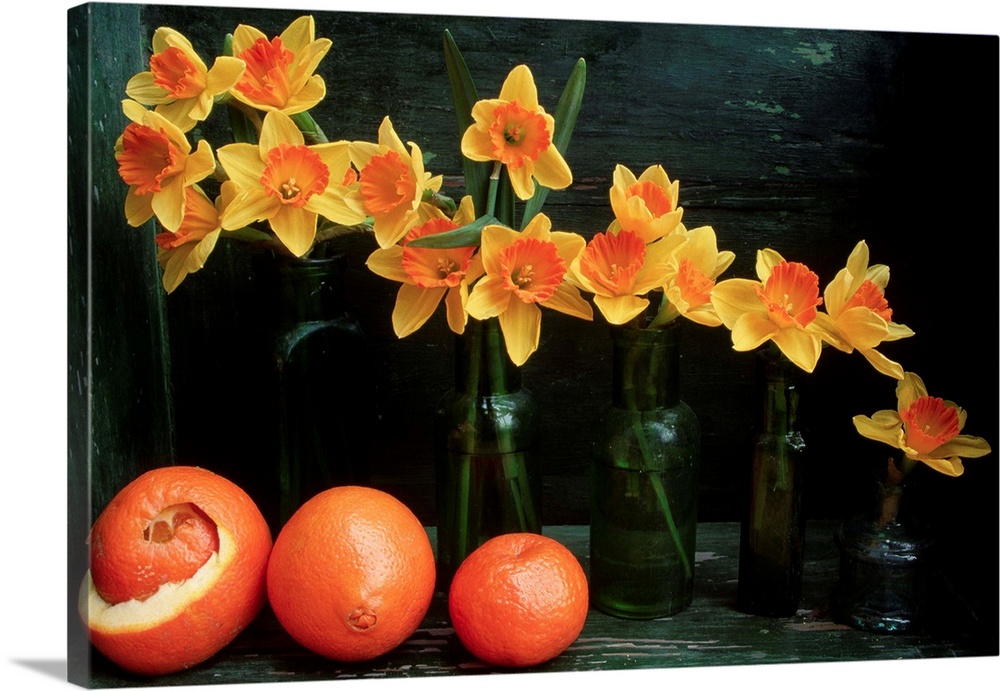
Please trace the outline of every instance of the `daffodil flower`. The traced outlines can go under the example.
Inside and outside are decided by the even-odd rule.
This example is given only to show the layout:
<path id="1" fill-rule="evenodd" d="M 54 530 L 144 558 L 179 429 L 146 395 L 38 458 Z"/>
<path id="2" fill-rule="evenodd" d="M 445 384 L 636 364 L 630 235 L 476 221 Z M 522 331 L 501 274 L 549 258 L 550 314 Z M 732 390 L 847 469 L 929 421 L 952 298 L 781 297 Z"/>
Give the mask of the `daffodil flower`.
<path id="1" fill-rule="evenodd" d="M 613 185 L 610 191 L 611 206 L 615 215 L 614 229 L 634 232 L 647 243 L 674 232 L 678 227 L 684 211 L 678 206 L 679 182 L 670 180 L 664 169 L 658 165 L 648 167 L 638 178 L 626 167 L 618 164 L 613 174 Z"/>
<path id="2" fill-rule="evenodd" d="M 227 207 L 222 217 L 222 228 L 231 231 L 264 220 L 289 251 L 297 257 L 305 255 L 310 249 L 315 238 L 319 216 L 344 225 L 355 225 L 365 219 L 362 201 L 353 181 L 348 142 L 344 141 L 306 146 L 302 134 L 289 117 L 280 111 L 270 111 L 264 117 L 259 144 L 236 143 L 221 147 L 218 152 L 220 163 L 237 188 L 238 195 Z"/>
<path id="3" fill-rule="evenodd" d="M 162 284 L 167 293 L 172 293 L 188 275 L 201 269 L 217 243 L 221 230 L 221 212 L 235 196 L 235 187 L 231 181 L 222 183 L 220 195 L 213 204 L 200 187 L 194 186 L 186 188 L 186 202 L 183 220 L 179 228 L 174 232 L 165 231 L 157 234 L 154 239 L 158 247 L 157 260 L 163 271 Z"/>
<path id="4" fill-rule="evenodd" d="M 467 319 L 465 307 L 469 292 L 468 285 L 482 274 L 482 264 L 474 246 L 443 249 L 409 247 L 408 243 L 414 239 L 455 229 L 472 222 L 475 218 L 472 197 L 466 196 L 461 202 L 453 218 L 449 219 L 437 208 L 426 204 L 421 207 L 428 218 L 411 229 L 401 243 L 385 249 L 379 248 L 368 257 L 367 265 L 375 274 L 401 283 L 392 315 L 392 324 L 397 337 L 403 338 L 417 330 L 428 320 L 442 300 L 445 300 L 447 321 L 452 331 L 459 334 L 464 332 Z"/>
<path id="5" fill-rule="evenodd" d="M 480 249 L 486 275 L 474 285 L 466 305 L 469 315 L 478 320 L 498 317 L 509 355 L 515 365 L 521 366 L 539 345 L 541 317 L 540 305 L 586 320 L 594 318 L 591 306 L 580 294 L 579 289 L 565 280 L 570 265 L 586 244 L 582 236 L 562 231 L 551 231 L 551 220 L 539 212 L 520 233 L 504 226 L 490 225 L 483 228 Z"/>
<path id="6" fill-rule="evenodd" d="M 738 278 L 721 281 L 711 290 L 711 302 L 723 323 L 731 330 L 734 350 L 750 351 L 767 341 L 773 341 L 788 359 L 806 372 L 812 372 L 819 358 L 826 333 L 816 321 L 817 307 L 823 303 L 819 295 L 818 276 L 802 263 L 785 261 L 778 253 L 768 248 L 757 252 L 756 271 L 759 281 Z"/>
<path id="7" fill-rule="evenodd" d="M 350 146 L 351 158 L 360 172 L 360 189 L 366 212 L 373 217 L 373 228 L 379 247 L 385 249 L 392 247 L 418 222 L 420 205 L 426 191 L 439 192 L 443 180 L 442 176 L 433 176 L 424 170 L 422 153 L 417 144 L 410 142 L 410 153 L 394 130 L 390 118 L 386 116 L 380 125 L 377 144 L 368 142 L 352 142 Z"/>
<path id="8" fill-rule="evenodd" d="M 846 353 L 850 353 L 856 349 L 880 372 L 896 379 L 902 379 L 903 367 L 874 349 L 883 342 L 896 340 L 914 335 L 913 331 L 904 325 L 892 321 L 892 311 L 884 294 L 889 278 L 889 268 L 881 264 L 869 266 L 869 251 L 866 243 L 862 241 L 856 245 L 849 258 L 846 267 L 840 271 L 824 290 L 824 304 L 827 315 L 819 314 L 819 319 L 830 319 L 827 327 L 836 337 L 829 340 L 830 344 Z"/>
<path id="9" fill-rule="evenodd" d="M 212 109 L 215 98 L 229 91 L 242 76 L 245 66 L 242 60 L 233 57 L 219 56 L 210 70 L 196 52 L 188 39 L 178 32 L 168 27 L 160 27 L 154 33 L 152 41 L 153 53 L 149 62 L 150 70 L 137 74 L 130 79 L 126 86 L 128 96 L 145 106 L 155 106 L 156 111 L 175 124 L 183 131 L 188 131 L 198 122 L 207 119 Z"/>
<path id="10" fill-rule="evenodd" d="M 478 101 L 472 109 L 473 124 L 468 127 L 461 140 L 461 152 L 472 161 L 498 161 L 507 167 L 513 189 L 518 198 L 527 200 L 534 194 L 535 182 L 551 189 L 564 189 L 572 183 L 572 174 L 563 157 L 552 142 L 555 124 L 554 119 L 538 102 L 537 91 L 530 68 L 519 64 L 508 75 L 501 88 L 499 98 Z"/>
<path id="11" fill-rule="evenodd" d="M 663 285 L 665 302 L 652 325 L 660 325 L 681 316 L 702 325 L 712 327 L 721 325 L 722 321 L 711 301 L 711 294 L 717 279 L 734 261 L 735 255 L 730 251 L 718 252 L 716 233 L 710 225 L 688 230 L 678 224 L 679 234 L 671 234 L 659 242 L 679 237 L 684 240 L 668 256 L 667 282 Z"/>
<path id="12" fill-rule="evenodd" d="M 648 245 L 633 231 L 609 232 L 595 234 L 585 248 L 571 263 L 571 280 L 586 291 L 594 294 L 594 303 L 609 324 L 619 325 L 627 323 L 645 311 L 650 303 L 646 294 L 664 284 L 669 267 L 667 262 L 670 254 L 684 239 L 678 236 L 663 239 Z"/>
<path id="13" fill-rule="evenodd" d="M 962 458 L 976 458 L 990 453 L 991 448 L 983 438 L 960 434 L 966 423 L 967 413 L 953 402 L 929 396 L 921 378 L 913 373 L 905 371 L 896 388 L 897 410 L 882 410 L 869 417 L 858 415 L 853 418 L 854 425 L 862 436 L 902 450 L 906 459 L 912 462 L 921 462 L 948 476 L 959 476 L 964 472 Z M 904 461 L 904 473 L 907 465 Z"/>
<path id="14" fill-rule="evenodd" d="M 149 110 L 133 100 L 124 100 L 123 112 L 132 121 L 115 144 L 115 157 L 118 163 L 120 176 L 129 187 L 125 202 L 125 213 L 128 224 L 138 227 L 155 215 L 165 229 L 172 232 L 178 229 L 183 219 L 186 200 L 186 189 L 202 180 L 215 171 L 215 162 L 210 145 L 202 139 L 194 152 L 183 131 L 160 114 Z"/>
<path id="15" fill-rule="evenodd" d="M 307 111 L 324 98 L 326 91 L 324 78 L 313 73 L 333 43 L 328 38 L 315 39 L 315 24 L 312 16 L 304 16 L 295 20 L 278 36 L 268 40 L 264 33 L 253 27 L 241 24 L 234 31 L 232 44 L 234 56 L 246 64 L 246 70 L 230 91 L 231 95 L 244 104 L 261 111 L 279 111 L 291 115 Z"/>

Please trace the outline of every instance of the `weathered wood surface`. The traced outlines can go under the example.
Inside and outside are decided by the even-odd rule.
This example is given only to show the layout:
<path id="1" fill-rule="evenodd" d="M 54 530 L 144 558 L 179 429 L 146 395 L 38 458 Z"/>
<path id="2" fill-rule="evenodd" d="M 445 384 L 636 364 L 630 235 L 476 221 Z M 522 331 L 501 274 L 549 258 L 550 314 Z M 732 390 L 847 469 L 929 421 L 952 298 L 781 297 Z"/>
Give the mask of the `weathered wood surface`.
<path id="1" fill-rule="evenodd" d="M 695 572 L 695 596 L 691 607 L 672 617 L 646 621 L 619 620 L 591 609 L 580 637 L 559 657 L 524 672 L 578 672 L 631 669 L 861 660 L 886 660 L 997 655 L 996 631 L 991 637 L 968 627 L 968 620 L 956 617 L 944 628 L 907 635 L 879 635 L 864 633 L 834 621 L 827 602 L 836 577 L 836 551 L 831 538 L 834 522 L 813 522 L 808 526 L 803 601 L 794 617 L 771 619 L 740 613 L 734 609 L 739 541 L 738 524 L 717 523 L 699 524 Z M 439 593 L 420 628 L 396 650 L 368 663 L 345 664 L 327 660 L 301 647 L 283 631 L 268 609 L 226 649 L 210 661 L 184 672 L 150 680 L 123 675 L 98 655 L 93 659 L 93 687 L 152 686 L 374 678 L 391 678 L 516 673 L 479 662 L 463 648 L 448 620 L 446 599 Z M 587 527 L 577 526 L 548 526 L 542 532 L 570 547 L 589 573 Z M 937 605 L 952 604 L 946 596 Z"/>
<path id="2" fill-rule="evenodd" d="M 588 67 L 587 93 L 567 159 L 575 175 L 571 189 L 550 194 L 545 209 L 557 226 L 591 236 L 612 220 L 607 191 L 616 162 L 637 172 L 657 162 L 679 181 L 687 226 L 711 225 L 737 259 L 727 276 L 753 277 L 754 251 L 767 246 L 810 266 L 826 285 L 859 239 L 868 241 L 873 261 L 891 265 L 888 297 L 896 318 L 918 332 L 915 338 L 885 346 L 885 353 L 922 375 L 933 393 L 955 400 L 969 411 L 968 431 L 997 444 L 1000 416 L 995 386 L 981 377 L 997 355 L 992 311 L 998 273 L 993 257 L 997 225 L 997 37 L 794 29 L 316 12 L 317 33 L 334 41 L 319 69 L 329 90 L 315 116 L 331 138 L 374 140 L 380 120 L 389 114 L 400 136 L 435 154 L 427 168 L 445 175 L 447 193 L 462 194 L 458 144 L 441 50 L 442 31 L 450 28 L 484 97 L 494 95 L 511 66 L 530 64 L 543 102 L 551 111 L 575 60 L 585 57 Z M 88 6 L 90 45 L 100 49 L 71 53 L 71 123 L 90 138 L 89 160 L 81 142 L 71 142 L 70 355 L 71 583 L 82 573 L 81 528 L 132 475 L 172 461 L 202 465 L 234 479 L 265 506 L 275 484 L 267 408 L 248 351 L 265 316 L 252 300 L 251 254 L 222 242 L 205 268 L 168 297 L 158 293 L 150 226 L 129 229 L 122 215 L 125 187 L 117 180 L 111 144 L 127 123 L 118 106 L 127 77 L 144 66 L 153 30 L 167 24 L 185 33 L 204 57 L 216 55 L 224 35 L 243 22 L 275 35 L 299 14 L 286 10 L 102 4 Z M 369 339 L 376 366 L 370 375 L 379 408 L 372 442 L 373 484 L 400 496 L 428 526 L 434 524 L 430 422 L 437 400 L 451 386 L 453 341 L 441 314 L 403 342 L 396 339 L 389 324 L 396 288 L 363 267 L 372 240 L 355 237 L 342 246 L 349 264 L 344 298 Z M 524 380 L 546 412 L 544 520 L 550 525 L 587 523 L 588 425 L 610 393 L 610 349 L 605 326 L 545 312 L 541 347 L 524 368 Z M 895 406 L 894 386 L 858 356 L 827 351 L 805 385 L 802 415 L 812 456 L 806 475 L 806 512 L 813 518 L 845 518 L 868 506 L 871 475 L 890 450 L 857 436 L 850 416 Z M 753 410 L 752 356 L 732 352 L 727 331 L 690 327 L 683 342 L 682 396 L 698 414 L 704 431 L 698 515 L 705 521 L 737 521 L 746 491 Z M 970 462 L 962 479 L 919 473 L 908 493 L 911 509 L 938 537 L 944 564 L 983 617 L 996 623 L 997 461 L 991 457 Z M 75 387 L 89 367 L 86 394 Z M 975 75 L 982 89 L 955 75 Z"/>

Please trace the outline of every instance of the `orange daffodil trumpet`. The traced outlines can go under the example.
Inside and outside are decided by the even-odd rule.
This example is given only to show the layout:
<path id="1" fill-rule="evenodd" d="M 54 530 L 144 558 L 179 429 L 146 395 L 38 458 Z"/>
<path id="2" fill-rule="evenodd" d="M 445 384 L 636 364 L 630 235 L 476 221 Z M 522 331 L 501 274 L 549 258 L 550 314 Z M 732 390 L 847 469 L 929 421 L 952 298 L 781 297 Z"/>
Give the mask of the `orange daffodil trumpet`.
<path id="1" fill-rule="evenodd" d="M 115 157 L 118 163 L 120 176 L 129 187 L 125 202 L 125 215 L 129 224 L 137 227 L 148 221 L 155 215 L 165 229 L 172 232 L 178 230 L 183 218 L 188 188 L 212 174 L 215 169 L 215 161 L 208 141 L 200 140 L 194 152 L 183 131 L 157 112 L 148 110 L 134 100 L 124 100 L 123 112 L 132 121 L 115 144 Z"/>
<path id="2" fill-rule="evenodd" d="M 826 332 L 816 318 L 822 300 L 819 296 L 819 277 L 802 263 L 787 261 L 774 250 L 764 249 L 757 252 L 756 271 L 759 281 L 736 278 L 720 281 L 711 291 L 711 301 L 721 321 L 731 330 L 734 350 L 749 351 L 771 340 L 791 362 L 807 372 L 812 372 L 817 364 Z"/>
<path id="3" fill-rule="evenodd" d="M 264 117 L 259 144 L 237 143 L 219 148 L 218 155 L 222 166 L 237 187 L 238 195 L 227 207 L 222 217 L 222 228 L 232 230 L 260 221 L 266 221 L 277 237 L 292 254 L 300 258 L 309 251 L 315 238 L 319 216 L 344 225 L 358 224 L 366 217 L 351 165 L 348 142 L 344 141 L 306 146 L 302 134 L 289 117 L 280 111 L 272 110 Z"/>
<path id="4" fill-rule="evenodd" d="M 433 176 L 424 170 L 422 152 L 417 144 L 410 142 L 408 151 L 395 131 L 389 118 L 385 116 L 379 128 L 377 144 L 366 142 L 352 142 L 350 146 L 351 157 L 360 174 L 360 192 L 366 212 L 373 217 L 373 226 L 376 239 L 380 248 L 387 249 L 399 242 L 418 221 L 421 203 L 426 193 L 440 191 L 443 176 Z"/>
<path id="5" fill-rule="evenodd" d="M 153 53 L 149 62 L 150 70 L 134 75 L 126 85 L 126 92 L 129 97 L 146 106 L 155 106 L 156 112 L 175 124 L 183 131 L 189 131 L 198 122 L 207 119 L 217 98 L 227 93 L 243 75 L 245 64 L 238 58 L 223 56 L 217 57 L 211 69 L 202 61 L 187 38 L 171 28 L 161 27 L 154 32 L 152 43 Z"/>
<path id="6" fill-rule="evenodd" d="M 904 455 L 903 472 L 907 472 L 918 461 L 945 475 L 958 476 L 964 472 L 962 458 L 977 458 L 990 453 L 991 448 L 983 438 L 960 434 L 966 424 L 967 412 L 953 402 L 929 396 L 923 380 L 915 373 L 905 372 L 896 387 L 897 410 L 880 410 L 870 417 L 859 415 L 852 418 L 856 429 L 864 437 L 887 444 L 902 451 Z"/>
<path id="7" fill-rule="evenodd" d="M 232 43 L 233 55 L 247 65 L 245 70 L 230 92 L 233 97 L 251 108 L 262 111 L 280 111 L 288 115 L 301 113 L 313 107 L 325 97 L 326 89 L 323 78 L 313 73 L 333 43 L 327 38 L 316 39 L 314 18 L 310 16 L 304 16 L 295 20 L 278 36 L 268 40 L 265 34 L 256 28 L 241 24 L 234 30 Z"/>
<path id="8" fill-rule="evenodd" d="M 594 295 L 593 301 L 609 324 L 620 325 L 630 322 L 646 310 L 651 302 L 645 295 L 654 289 L 662 286 L 667 272 L 669 255 L 684 241 L 682 237 L 674 236 L 648 245 L 633 231 L 613 232 L 609 230 L 595 235 L 571 264 L 572 279 L 584 290 Z"/>
<path id="9" fill-rule="evenodd" d="M 530 69 L 524 65 L 517 65 L 509 74 L 503 84 L 498 98 L 477 101 L 472 109 L 473 124 L 466 129 L 461 141 L 461 152 L 472 161 L 495 161 L 506 166 L 514 192 L 519 199 L 527 200 L 535 193 L 535 182 L 551 189 L 564 189 L 572 183 L 572 174 L 566 162 L 552 141 L 555 127 L 554 119 L 538 102 L 537 90 Z"/>
<path id="10" fill-rule="evenodd" d="M 831 345 L 847 353 L 857 349 L 879 372 L 900 380 L 903 376 L 903 369 L 901 365 L 887 358 L 874 349 L 882 343 L 912 336 L 914 332 L 904 325 L 892 321 L 892 311 L 885 297 L 885 289 L 889 279 L 889 267 L 880 264 L 869 266 L 869 251 L 866 243 L 862 241 L 856 245 L 849 258 L 846 267 L 839 272 L 824 292 L 824 306 L 827 314 L 820 314 L 819 319 L 828 320 L 826 329 L 835 336 L 828 341 Z"/>
<path id="11" fill-rule="evenodd" d="M 481 320 L 498 317 L 509 355 L 515 365 L 521 366 L 537 348 L 540 340 L 541 306 L 587 320 L 593 319 L 593 310 L 576 287 L 566 280 L 569 266 L 585 246 L 584 238 L 573 233 L 551 230 L 551 220 L 539 212 L 520 233 L 501 225 L 487 225 L 482 232 L 481 252 L 485 276 L 476 283 L 469 296 L 466 308 L 471 317 Z"/>
<path id="12" fill-rule="evenodd" d="M 429 205 L 422 205 L 422 213 L 427 219 L 411 228 L 400 244 L 376 250 L 368 257 L 367 265 L 375 274 L 401 283 L 392 315 L 393 328 L 398 338 L 406 337 L 424 325 L 444 298 L 447 320 L 452 332 L 463 334 L 467 319 L 465 307 L 469 292 L 468 285 L 482 274 L 482 263 L 474 246 L 443 249 L 409 247 L 408 242 L 417 238 L 453 230 L 474 221 L 473 199 L 466 195 L 462 200 L 453 218 L 449 219 L 441 211 Z"/>

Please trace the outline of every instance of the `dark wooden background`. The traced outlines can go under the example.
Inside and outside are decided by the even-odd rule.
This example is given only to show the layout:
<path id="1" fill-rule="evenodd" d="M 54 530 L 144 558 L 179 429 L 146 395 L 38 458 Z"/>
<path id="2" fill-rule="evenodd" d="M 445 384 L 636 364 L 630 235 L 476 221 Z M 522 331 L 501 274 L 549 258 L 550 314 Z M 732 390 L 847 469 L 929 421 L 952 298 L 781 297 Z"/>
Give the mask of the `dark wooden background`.
<path id="1" fill-rule="evenodd" d="M 886 293 L 897 319 L 915 330 L 915 338 L 884 346 L 884 352 L 924 378 L 932 394 L 954 400 L 970 411 L 967 431 L 997 445 L 997 292 L 997 36 L 984 36 L 330 12 L 316 12 L 317 35 L 332 38 L 333 47 L 320 66 L 328 96 L 313 112 L 331 139 L 376 139 L 379 121 L 389 114 L 399 135 L 435 155 L 427 168 L 446 177 L 443 191 L 457 198 L 463 193 L 458 141 L 442 54 L 442 32 L 450 28 L 483 97 L 495 96 L 510 67 L 523 62 L 532 68 L 542 103 L 551 111 L 577 58 L 587 61 L 587 90 L 567 159 L 575 175 L 571 189 L 550 193 L 545 210 L 557 227 L 590 236 L 612 220 L 608 191 L 616 163 L 636 172 L 660 163 L 679 181 L 686 226 L 713 225 L 720 245 L 738 257 L 724 277 L 752 277 L 756 249 L 770 247 L 811 267 L 825 287 L 859 240 L 867 240 L 873 263 L 887 263 L 893 274 Z M 202 465 L 232 478 L 263 501 L 275 482 L 264 436 L 272 424 L 245 355 L 263 316 L 252 297 L 251 254 L 221 242 L 207 266 L 168 297 L 159 288 L 151 227 L 130 229 L 122 216 L 125 188 L 116 174 L 111 145 L 127 123 L 118 106 L 128 77 L 146 67 L 152 31 L 165 24 L 186 34 L 204 58 L 217 54 L 223 36 L 242 22 L 275 36 L 300 14 L 288 11 L 92 4 L 85 24 L 70 25 L 70 43 L 88 35 L 93 52 L 71 51 L 71 68 L 83 79 L 70 92 L 69 374 L 71 570 L 79 563 L 86 524 L 126 482 L 147 468 L 174 462 Z M 363 236 L 346 242 L 346 303 L 370 340 L 370 382 L 376 398 L 370 453 L 374 485 L 398 495 L 428 526 L 434 523 L 430 423 L 437 400 L 451 386 L 453 341 L 442 314 L 401 342 L 389 325 L 397 286 L 369 273 L 363 263 L 375 244 Z M 543 319 L 541 348 L 524 367 L 524 380 L 545 410 L 544 518 L 546 524 L 587 523 L 588 425 L 609 396 L 610 350 L 606 324 L 581 322 L 547 310 Z M 845 518 L 867 507 L 874 472 L 892 451 L 856 435 L 850 417 L 895 406 L 894 382 L 874 371 L 862 357 L 828 349 L 804 384 L 803 415 L 810 455 L 804 502 L 810 518 Z M 704 521 L 737 520 L 746 489 L 754 411 L 753 356 L 732 351 L 728 331 L 690 325 L 683 338 L 682 396 L 698 414 L 704 432 L 698 517 Z M 948 567 L 979 610 L 996 619 L 998 457 L 969 460 L 965 477 L 944 478 L 919 467 L 912 481 L 911 508 L 937 534 Z"/>

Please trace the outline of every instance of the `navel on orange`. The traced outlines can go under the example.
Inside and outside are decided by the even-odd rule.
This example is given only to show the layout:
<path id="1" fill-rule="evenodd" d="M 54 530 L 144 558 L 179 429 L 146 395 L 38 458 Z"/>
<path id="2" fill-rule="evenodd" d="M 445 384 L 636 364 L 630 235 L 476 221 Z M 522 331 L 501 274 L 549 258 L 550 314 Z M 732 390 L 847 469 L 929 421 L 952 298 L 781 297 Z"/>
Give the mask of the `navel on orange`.
<path id="1" fill-rule="evenodd" d="M 435 566 L 432 548 L 424 528 L 408 507 L 387 493 L 369 487 L 335 487 L 318 494 L 301 506 L 281 529 L 274 546 L 268 568 L 267 586 L 270 605 L 283 628 L 302 646 L 322 656 L 341 661 L 360 661 L 375 658 L 398 646 L 417 630 L 429 607 L 435 584 Z"/>
<path id="2" fill-rule="evenodd" d="M 81 586 L 79 610 L 94 647 L 124 669 L 140 674 L 155 675 L 178 671 L 204 661 L 223 648 L 252 621 L 266 601 L 266 566 L 272 543 L 268 526 L 253 500 L 234 483 L 208 470 L 187 466 L 171 466 L 151 470 L 132 481 L 115 496 L 94 523 L 89 534 L 90 567 Z"/>
<path id="3" fill-rule="evenodd" d="M 449 612 L 457 637 L 471 654 L 487 663 L 507 667 L 526 667 L 542 663 L 559 655 L 577 639 L 584 625 L 588 609 L 588 586 L 585 573 L 576 557 L 558 541 L 538 534 L 514 533 L 491 538 L 469 555 L 458 568 L 449 590 Z"/>

